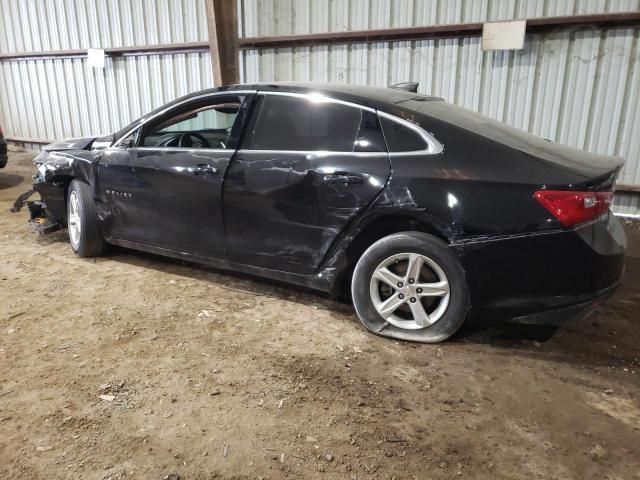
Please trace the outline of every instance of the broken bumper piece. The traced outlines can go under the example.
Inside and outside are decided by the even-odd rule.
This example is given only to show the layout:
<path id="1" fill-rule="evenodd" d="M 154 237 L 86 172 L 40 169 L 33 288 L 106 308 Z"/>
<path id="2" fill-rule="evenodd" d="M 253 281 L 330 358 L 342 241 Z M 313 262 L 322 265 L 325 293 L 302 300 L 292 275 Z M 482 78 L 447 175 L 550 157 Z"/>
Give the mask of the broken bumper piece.
<path id="1" fill-rule="evenodd" d="M 27 203 L 27 199 L 36 191 L 32 189 L 22 194 L 15 200 L 13 205 L 10 209 L 11 212 L 16 213 L 20 211 Z"/>
<path id="2" fill-rule="evenodd" d="M 40 234 L 47 234 L 52 233 L 61 229 L 61 225 L 57 222 L 55 222 L 48 218 L 43 203 L 39 201 L 31 201 L 26 203 L 30 213 L 29 225 Z"/>
<path id="3" fill-rule="evenodd" d="M 26 205 L 30 213 L 29 225 L 40 234 L 46 234 L 54 232 L 61 229 L 62 227 L 59 222 L 54 221 L 46 215 L 47 214 L 44 203 L 41 201 L 28 201 L 28 199 L 36 190 L 30 190 L 20 195 L 16 200 L 11 208 L 11 212 L 18 212 Z"/>

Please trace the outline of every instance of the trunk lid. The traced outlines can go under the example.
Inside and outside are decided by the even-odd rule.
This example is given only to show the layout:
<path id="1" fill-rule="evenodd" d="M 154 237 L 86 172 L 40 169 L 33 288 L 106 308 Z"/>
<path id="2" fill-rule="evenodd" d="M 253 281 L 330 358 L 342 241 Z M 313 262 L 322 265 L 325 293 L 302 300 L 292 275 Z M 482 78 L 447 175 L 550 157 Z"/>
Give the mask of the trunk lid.
<path id="1" fill-rule="evenodd" d="M 570 147 L 541 138 L 467 109 L 462 108 L 443 101 L 435 102 L 424 102 L 413 100 L 401 102 L 400 106 L 431 116 L 440 121 L 446 122 L 468 131 L 515 149 L 535 159 L 552 165 L 583 178 L 585 183 L 609 182 L 611 176 L 615 176 L 625 162 L 622 157 L 590 153 L 579 149 Z"/>

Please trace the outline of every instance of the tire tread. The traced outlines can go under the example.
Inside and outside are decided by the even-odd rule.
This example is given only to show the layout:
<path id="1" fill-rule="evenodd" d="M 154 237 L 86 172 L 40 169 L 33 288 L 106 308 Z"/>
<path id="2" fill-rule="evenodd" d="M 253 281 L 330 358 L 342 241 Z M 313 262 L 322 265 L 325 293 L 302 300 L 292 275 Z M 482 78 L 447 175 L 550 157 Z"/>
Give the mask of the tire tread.
<path id="1" fill-rule="evenodd" d="M 69 194 L 73 191 L 77 191 L 81 205 L 82 227 L 78 249 L 74 252 L 81 257 L 94 257 L 99 256 L 105 253 L 107 245 L 100 231 L 96 206 L 89 185 L 79 180 L 73 180 L 70 185 L 69 190 Z"/>
<path id="2" fill-rule="evenodd" d="M 406 231 L 389 235 L 373 243 L 362 255 L 356 265 L 352 279 L 352 297 L 357 316 L 367 329 L 378 335 L 399 339 L 424 343 L 437 343 L 449 338 L 458 330 L 466 318 L 470 309 L 469 294 L 464 268 L 458 259 L 449 248 L 448 244 L 435 236 L 423 232 Z M 380 325 L 384 322 L 375 310 L 369 296 L 369 287 L 370 275 L 375 265 L 395 252 L 408 250 L 409 248 L 435 259 L 445 271 L 451 285 L 456 285 L 457 292 L 443 318 L 430 327 L 418 330 L 405 330 L 386 325 Z"/>

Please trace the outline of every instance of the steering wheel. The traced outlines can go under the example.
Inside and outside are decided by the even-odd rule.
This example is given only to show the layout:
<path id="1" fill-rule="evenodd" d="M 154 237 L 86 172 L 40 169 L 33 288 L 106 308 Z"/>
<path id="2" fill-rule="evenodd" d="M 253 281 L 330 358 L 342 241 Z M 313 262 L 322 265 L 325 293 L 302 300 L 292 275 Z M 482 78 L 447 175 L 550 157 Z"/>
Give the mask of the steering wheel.
<path id="1" fill-rule="evenodd" d="M 157 145 L 157 147 L 166 147 L 177 146 L 175 145 L 180 137 L 180 135 L 175 135 L 166 139 Z"/>
<path id="2" fill-rule="evenodd" d="M 181 147 L 193 147 L 193 143 L 190 139 L 187 145 L 187 138 L 191 139 L 192 137 L 198 140 L 201 144 L 200 148 L 211 148 L 206 138 L 200 134 L 196 132 L 191 132 L 187 133 L 179 135 L 178 146 Z"/>

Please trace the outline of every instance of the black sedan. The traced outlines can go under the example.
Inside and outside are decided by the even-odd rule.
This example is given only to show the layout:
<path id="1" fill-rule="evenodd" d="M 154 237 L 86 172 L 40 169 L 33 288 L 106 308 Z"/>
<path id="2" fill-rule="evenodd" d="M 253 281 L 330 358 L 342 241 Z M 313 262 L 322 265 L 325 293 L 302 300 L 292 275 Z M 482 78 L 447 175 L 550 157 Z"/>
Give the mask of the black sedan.
<path id="1" fill-rule="evenodd" d="M 113 244 L 313 288 L 337 296 L 350 294 L 358 317 L 370 331 L 385 336 L 421 342 L 437 342 L 448 338 L 468 319 L 513 320 L 536 323 L 557 321 L 609 295 L 617 286 L 623 271 L 625 232 L 609 209 L 622 159 L 587 153 L 546 141 L 436 98 L 399 90 L 341 85 L 285 83 L 229 86 L 197 92 L 167 104 L 108 137 L 71 139 L 48 145 L 35 161 L 38 172 L 33 186 L 43 201 L 28 202 L 33 225 L 43 233 L 67 227 L 72 249 L 82 257 L 100 255 Z"/>

